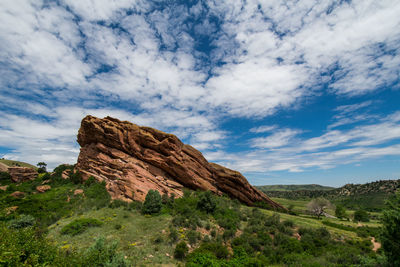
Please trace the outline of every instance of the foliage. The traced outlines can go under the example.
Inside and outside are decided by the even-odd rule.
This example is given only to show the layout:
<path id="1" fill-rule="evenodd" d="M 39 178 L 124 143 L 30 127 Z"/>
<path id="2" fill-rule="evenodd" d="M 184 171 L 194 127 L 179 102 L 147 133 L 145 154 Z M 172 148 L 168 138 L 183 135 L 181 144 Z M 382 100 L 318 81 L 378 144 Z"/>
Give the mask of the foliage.
<path id="1" fill-rule="evenodd" d="M 184 259 L 188 251 L 188 247 L 185 241 L 180 241 L 176 246 L 174 252 L 174 257 L 177 259 Z"/>
<path id="2" fill-rule="evenodd" d="M 159 213 L 161 209 L 162 205 L 162 201 L 161 196 L 157 190 L 149 190 L 145 198 L 145 200 L 142 207 L 142 213 L 145 214 L 152 214 Z"/>
<path id="3" fill-rule="evenodd" d="M 354 221 L 368 222 L 369 220 L 369 215 L 367 211 L 360 209 L 354 212 Z"/>
<path id="4" fill-rule="evenodd" d="M 29 215 L 21 214 L 19 217 L 19 218 L 14 219 L 9 222 L 9 227 L 15 229 L 28 227 L 33 226 L 35 223 L 35 219 L 33 216 Z"/>
<path id="5" fill-rule="evenodd" d="M 383 249 L 388 258 L 388 262 L 394 266 L 400 266 L 400 193 L 398 193 L 387 200 L 386 204 L 386 208 L 383 213 L 382 221 L 383 225 L 382 238 L 382 243 Z"/>
<path id="6" fill-rule="evenodd" d="M 339 204 L 339 205 L 336 206 L 335 212 L 335 216 L 338 218 L 342 219 L 347 217 L 346 212 L 346 210 L 344 206 Z"/>
<path id="7" fill-rule="evenodd" d="M 92 218 L 80 218 L 82 219 L 77 219 L 68 224 L 62 228 L 61 233 L 62 234 L 68 234 L 73 236 L 76 235 L 83 233 L 84 231 L 90 227 L 97 227 L 102 225 L 103 223 L 100 221 L 96 219 Z"/>
<path id="8" fill-rule="evenodd" d="M 99 237 L 96 241 L 83 255 L 83 262 L 89 266 L 120 267 L 130 266 L 130 262 L 126 260 L 123 254 L 117 252 L 117 248 L 118 244 L 117 242 L 107 243 L 105 237 Z"/>
<path id="9" fill-rule="evenodd" d="M 70 175 L 70 180 L 75 184 L 81 184 L 83 180 L 82 181 L 82 177 L 79 171 L 77 171 L 75 172 Z"/>
<path id="10" fill-rule="evenodd" d="M 37 168 L 38 173 L 43 173 L 47 172 L 46 168 L 47 164 L 44 162 L 39 162 L 38 164 L 37 162 L 38 170 Z"/>
<path id="11" fill-rule="evenodd" d="M 0 181 L 10 181 L 11 177 L 11 175 L 7 172 L 0 172 Z"/>
<path id="12" fill-rule="evenodd" d="M 327 199 L 321 198 L 317 198 L 312 200 L 307 204 L 307 210 L 312 214 L 318 217 L 318 220 L 324 213 L 325 215 L 326 209 L 328 209 L 331 205 L 331 204 Z"/>
<path id="13" fill-rule="evenodd" d="M 197 204 L 197 208 L 208 213 L 212 213 L 215 211 L 216 207 L 216 202 L 213 195 L 211 191 L 206 191 L 200 195 L 199 200 Z"/>
<path id="14" fill-rule="evenodd" d="M 57 251 L 48 241 L 43 238 L 43 236 L 36 233 L 34 228 L 12 229 L 7 228 L 4 224 L 0 224 L 0 266 L 49 266 L 55 261 L 57 256 L 58 256 Z"/>

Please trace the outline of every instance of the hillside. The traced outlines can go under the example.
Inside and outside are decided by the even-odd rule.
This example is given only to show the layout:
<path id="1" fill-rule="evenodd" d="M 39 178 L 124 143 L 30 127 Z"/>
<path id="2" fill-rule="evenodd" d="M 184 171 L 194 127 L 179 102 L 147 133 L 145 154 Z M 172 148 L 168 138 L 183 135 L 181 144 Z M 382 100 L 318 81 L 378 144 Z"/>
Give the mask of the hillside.
<path id="1" fill-rule="evenodd" d="M 400 187 L 400 179 L 398 180 L 383 180 L 362 184 L 347 184 L 341 187 L 329 190 L 291 190 L 293 191 L 285 190 L 267 190 L 263 186 L 258 188 L 271 197 L 275 198 L 290 199 L 294 200 L 299 199 L 309 199 L 319 197 L 323 197 L 329 199 L 336 204 L 341 204 L 351 209 L 363 208 L 372 211 L 378 211 L 383 208 L 385 199 L 390 195 L 395 193 Z"/>
<path id="2" fill-rule="evenodd" d="M 1 180 L 0 204 L 0 261 L 7 266 L 19 266 L 23 263 L 34 266 L 149 266 L 289 266 L 295 264 L 302 266 L 340 266 L 361 265 L 364 261 L 376 266 L 380 259 L 372 249 L 371 236 L 377 236 L 377 223 L 372 227 L 357 227 L 357 223 L 345 222 L 329 218 L 329 223 L 309 217 L 302 217 L 256 208 L 251 208 L 229 198 L 205 192 L 185 190 L 181 198 L 168 197 L 164 195 L 153 199 L 151 205 L 135 201 L 127 202 L 111 199 L 104 182 L 100 183 L 92 178 L 84 182 L 78 174 L 71 174 L 65 179 L 62 174 L 70 170 L 73 166 L 63 165 L 56 168 L 53 174 L 41 174 L 34 180 L 16 184 L 5 180 Z M 149 212 L 146 207 L 158 207 L 158 210 Z M 39 189 L 47 186 L 45 190 Z"/>
<path id="3" fill-rule="evenodd" d="M 4 159 L 0 159 L 0 163 L 1 163 L 9 167 L 27 167 L 35 169 L 37 169 L 37 167 L 25 162 L 12 160 Z"/>
<path id="4" fill-rule="evenodd" d="M 255 186 L 262 191 L 288 191 L 307 190 L 330 190 L 334 189 L 334 187 L 324 186 L 316 184 L 306 184 L 302 185 L 273 185 Z"/>

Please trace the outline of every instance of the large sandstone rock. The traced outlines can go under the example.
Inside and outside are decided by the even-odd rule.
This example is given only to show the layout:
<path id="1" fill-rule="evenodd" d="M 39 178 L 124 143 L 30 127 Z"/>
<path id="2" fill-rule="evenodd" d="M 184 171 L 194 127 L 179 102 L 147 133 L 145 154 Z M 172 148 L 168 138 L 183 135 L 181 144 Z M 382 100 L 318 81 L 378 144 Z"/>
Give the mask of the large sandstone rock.
<path id="1" fill-rule="evenodd" d="M 14 182 L 18 183 L 23 182 L 29 180 L 33 180 L 38 177 L 36 176 L 38 175 L 37 171 L 31 168 L 25 167 L 10 167 L 9 166 L 8 171 L 11 176 L 11 178 Z"/>
<path id="2" fill-rule="evenodd" d="M 78 142 L 81 146 L 76 169 L 81 173 L 84 180 L 92 176 L 98 180 L 106 182 L 106 186 L 113 199 L 132 200 L 143 201 L 149 189 L 157 190 L 162 194 L 174 194 L 178 197 L 183 195 L 182 189 L 186 187 L 195 190 L 209 190 L 220 195 L 224 193 L 248 205 L 252 205 L 256 202 L 264 202 L 275 208 L 284 209 L 281 205 L 271 200 L 267 196 L 250 185 L 246 179 L 238 172 L 207 161 L 200 152 L 189 145 L 185 145 L 174 135 L 162 132 L 152 128 L 139 126 L 126 121 L 122 121 L 109 117 L 102 119 L 91 116 L 87 116 L 82 120 L 78 135 Z"/>

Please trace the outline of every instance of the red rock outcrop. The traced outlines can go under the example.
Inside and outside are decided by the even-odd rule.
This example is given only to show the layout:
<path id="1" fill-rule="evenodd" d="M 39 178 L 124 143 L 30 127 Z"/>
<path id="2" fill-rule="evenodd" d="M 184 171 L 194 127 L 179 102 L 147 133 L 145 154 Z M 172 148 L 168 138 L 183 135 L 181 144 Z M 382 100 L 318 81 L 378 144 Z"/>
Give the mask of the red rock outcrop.
<path id="1" fill-rule="evenodd" d="M 10 167 L 9 166 L 8 171 L 11 176 L 12 181 L 16 182 L 17 183 L 23 182 L 29 180 L 33 180 L 37 177 L 38 173 L 37 171 L 32 168 L 24 167 Z"/>
<path id="2" fill-rule="evenodd" d="M 43 193 L 51 189 L 51 186 L 49 185 L 40 185 L 42 186 L 37 186 L 36 188 L 37 192 L 42 193 Z"/>
<path id="3" fill-rule="evenodd" d="M 252 205 L 256 202 L 263 202 L 269 204 L 272 208 L 285 209 L 249 184 L 245 177 L 238 172 L 207 161 L 200 152 L 189 145 L 183 144 L 176 136 L 148 127 L 141 127 L 132 123 L 109 117 L 102 119 L 91 116 L 87 116 L 82 120 L 78 135 L 78 142 L 81 146 L 76 169 L 81 173 L 84 180 L 92 176 L 98 180 L 106 182 L 106 186 L 113 199 L 132 200 L 143 201 L 149 189 L 157 190 L 162 194 L 174 194 L 178 197 L 183 195 L 182 189 L 186 187 L 195 190 L 209 190 L 220 195 L 224 193 L 248 205 Z"/>

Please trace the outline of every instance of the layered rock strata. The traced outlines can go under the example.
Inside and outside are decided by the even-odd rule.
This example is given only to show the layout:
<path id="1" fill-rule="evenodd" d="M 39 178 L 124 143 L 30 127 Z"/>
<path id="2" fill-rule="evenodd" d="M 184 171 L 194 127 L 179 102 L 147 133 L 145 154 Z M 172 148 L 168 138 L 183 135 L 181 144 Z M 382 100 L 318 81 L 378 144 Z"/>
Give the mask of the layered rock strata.
<path id="1" fill-rule="evenodd" d="M 248 205 L 253 205 L 257 202 L 263 202 L 276 209 L 286 209 L 270 199 L 263 193 L 251 186 L 242 174 L 214 163 L 209 163 L 198 150 L 189 145 L 183 144 L 176 136 L 148 127 L 141 127 L 132 123 L 109 117 L 102 119 L 87 115 L 82 121 L 78 134 L 78 142 L 81 146 L 77 164 L 75 168 L 81 173 L 84 180 L 92 176 L 98 180 L 106 182 L 106 186 L 113 199 L 143 201 L 147 193 L 150 189 L 158 190 L 161 194 L 173 194 L 177 197 L 182 196 L 184 187 L 195 190 L 209 190 L 219 195 L 224 193 Z"/>
<path id="2" fill-rule="evenodd" d="M 8 171 L 11 176 L 12 181 L 18 183 L 30 180 L 34 180 L 38 176 L 38 172 L 32 168 L 24 167 L 10 167 L 9 166 Z"/>

